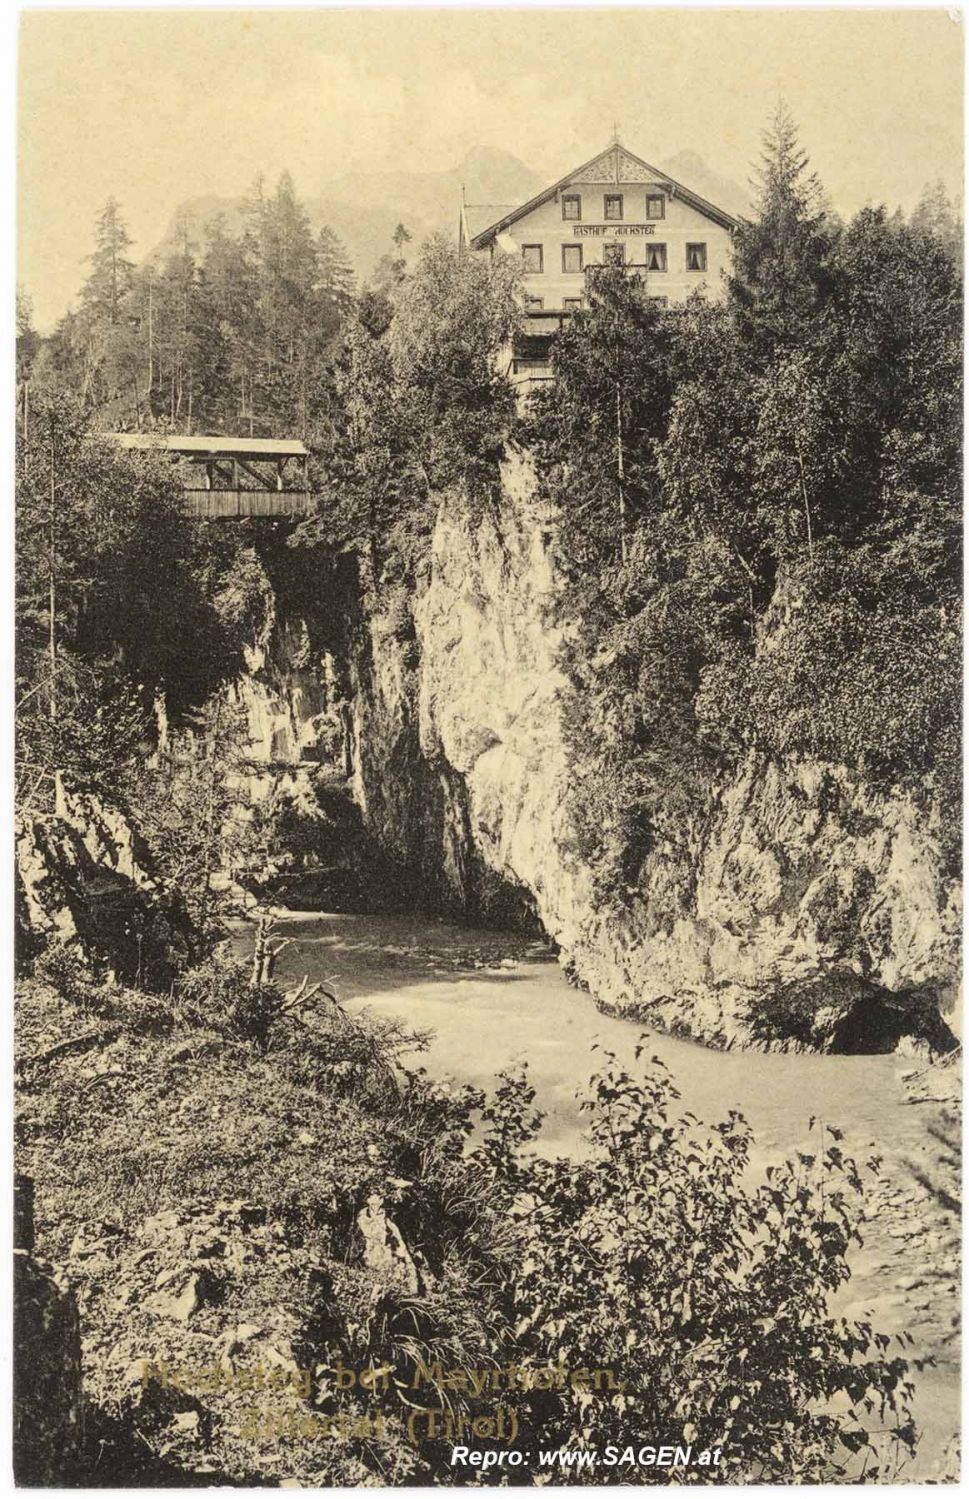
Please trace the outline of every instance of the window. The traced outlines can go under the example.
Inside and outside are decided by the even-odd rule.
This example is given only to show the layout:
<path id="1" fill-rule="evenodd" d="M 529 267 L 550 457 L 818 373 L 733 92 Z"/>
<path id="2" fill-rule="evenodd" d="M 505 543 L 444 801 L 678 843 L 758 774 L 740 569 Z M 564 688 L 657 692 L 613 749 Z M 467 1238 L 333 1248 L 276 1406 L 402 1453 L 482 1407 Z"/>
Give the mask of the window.
<path id="1" fill-rule="evenodd" d="M 525 244 L 522 248 L 524 272 L 529 273 L 541 273 L 543 269 L 543 246 L 539 244 Z"/>
<path id="2" fill-rule="evenodd" d="M 622 266 L 625 262 L 625 245 L 621 243 L 615 244 L 605 244 L 603 250 L 603 263 L 607 265 Z"/>
<path id="3" fill-rule="evenodd" d="M 541 311 L 544 307 L 544 298 L 532 295 L 527 295 L 525 299 L 525 306 L 527 311 Z"/>
<path id="4" fill-rule="evenodd" d="M 646 271 L 665 272 L 667 268 L 667 248 L 665 244 L 656 243 L 648 245 L 646 249 Z"/>
<path id="5" fill-rule="evenodd" d="M 583 305 L 583 297 L 565 297 L 563 300 L 563 309 L 571 311 L 581 309 Z"/>
<path id="6" fill-rule="evenodd" d="M 604 216 L 606 220 L 622 220 L 623 216 L 623 198 L 622 194 L 610 194 L 604 196 Z"/>
<path id="7" fill-rule="evenodd" d="M 655 305 L 658 309 L 662 310 L 667 308 L 669 304 L 669 299 L 665 296 L 650 296 L 648 299 L 651 304 Z"/>
<path id="8" fill-rule="evenodd" d="M 562 271 L 568 273 L 581 272 L 583 268 L 582 246 L 567 244 L 562 246 Z"/>
<path id="9" fill-rule="evenodd" d="M 647 195 L 646 202 L 646 217 L 650 220 L 660 220 L 665 218 L 665 197 L 661 195 Z"/>
<path id="10" fill-rule="evenodd" d="M 705 243 L 686 243 L 686 270 L 704 272 L 707 268 L 707 247 Z"/>
<path id="11" fill-rule="evenodd" d="M 578 195 L 564 195 L 562 199 L 562 216 L 564 220 L 572 220 L 577 221 L 581 220 L 581 197 Z"/>

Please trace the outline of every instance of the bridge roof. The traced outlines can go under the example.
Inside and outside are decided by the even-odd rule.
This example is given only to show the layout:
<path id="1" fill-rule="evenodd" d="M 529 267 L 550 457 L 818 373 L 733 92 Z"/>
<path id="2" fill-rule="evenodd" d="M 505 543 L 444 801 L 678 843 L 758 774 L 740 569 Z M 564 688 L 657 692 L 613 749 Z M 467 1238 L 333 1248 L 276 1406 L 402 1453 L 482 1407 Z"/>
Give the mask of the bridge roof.
<path id="1" fill-rule="evenodd" d="M 308 456 L 308 450 L 301 440 L 219 436 L 191 436 L 148 433 L 107 433 L 109 438 L 123 448 L 138 450 L 161 450 L 179 454 L 217 458 L 222 457 L 279 458 Z"/>

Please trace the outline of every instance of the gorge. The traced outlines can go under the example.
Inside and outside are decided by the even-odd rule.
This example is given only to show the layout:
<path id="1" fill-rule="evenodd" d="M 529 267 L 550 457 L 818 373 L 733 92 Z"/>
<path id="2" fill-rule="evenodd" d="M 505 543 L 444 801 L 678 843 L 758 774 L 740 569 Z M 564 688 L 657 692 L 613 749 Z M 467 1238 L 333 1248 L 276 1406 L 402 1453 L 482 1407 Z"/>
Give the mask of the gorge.
<path id="1" fill-rule="evenodd" d="M 950 1047 L 958 948 L 958 903 L 933 824 L 912 793 L 878 794 L 844 769 L 805 761 L 773 763 L 753 754 L 720 786 L 712 808 L 691 832 L 687 895 L 671 866 L 682 851 L 657 849 L 645 866 L 641 887 L 625 908 L 600 909 L 572 840 L 566 796 L 569 768 L 561 721 L 570 688 L 558 661 L 564 626 L 555 616 L 554 520 L 538 499 L 527 461 L 518 453 L 505 462 L 501 507 L 472 524 L 448 501 L 435 524 L 427 574 L 402 630 L 392 601 L 365 613 L 358 599 L 346 599 L 346 660 L 306 662 L 306 622 L 276 617 L 270 636 L 251 651 L 252 669 L 234 689 L 246 703 L 255 755 L 277 764 L 284 750 L 304 777 L 329 697 L 343 694 L 347 780 L 367 832 L 432 911 L 544 932 L 569 972 L 602 1008 L 716 1047 L 757 1046 L 844 1051 Z"/>
<path id="2" fill-rule="evenodd" d="M 948 1298 L 956 1240 L 944 1200 L 951 1164 L 939 1150 L 936 1118 L 952 1123 L 957 1072 L 920 1071 L 903 1054 L 939 1058 L 952 1050 L 958 909 L 937 840 L 910 796 L 878 797 L 828 766 L 747 762 L 698 830 L 690 898 L 671 888 L 658 857 L 647 872 L 639 901 L 622 910 L 600 910 L 570 840 L 562 712 L 571 688 L 558 662 L 564 625 L 555 616 L 554 518 L 538 499 L 527 461 L 513 453 L 503 468 L 501 506 L 473 523 L 448 496 L 435 523 L 427 571 L 403 619 L 390 589 L 375 609 L 353 568 L 318 557 L 320 586 L 337 590 L 321 608 L 286 609 L 284 585 L 246 649 L 246 669 L 222 690 L 247 725 L 238 744 L 256 805 L 281 792 L 295 816 L 287 879 L 278 883 L 277 930 L 292 943 L 280 961 L 280 983 L 297 985 L 302 975 L 332 984 L 344 1010 L 431 1034 L 425 1065 L 434 1079 L 483 1089 L 524 1058 L 544 1121 L 538 1149 L 581 1159 L 588 1148 L 577 1101 L 602 1046 L 633 1067 L 641 1040 L 671 1069 L 686 1108 L 710 1122 L 738 1109 L 754 1128 L 756 1175 L 804 1145 L 818 1116 L 843 1130 L 852 1150 L 885 1158 L 837 1311 L 876 1318 L 887 1333 L 914 1337 L 913 1356 L 934 1358 L 912 1402 L 925 1450 L 907 1476 L 931 1479 L 949 1472 L 958 1388 L 956 1313 Z M 142 851 L 121 817 L 65 791 L 52 819 L 22 845 L 21 873 L 37 936 L 84 934 L 85 899 L 96 880 L 131 881 L 143 899 L 154 887 Z M 287 564 L 273 523 L 252 522 L 247 540 L 271 577 Z M 902 1052 L 903 1056 L 773 1055 L 769 1052 Z M 233 946 L 248 962 L 252 928 L 240 925 Z M 757 1023 L 762 1012 L 788 1022 L 770 1032 Z"/>

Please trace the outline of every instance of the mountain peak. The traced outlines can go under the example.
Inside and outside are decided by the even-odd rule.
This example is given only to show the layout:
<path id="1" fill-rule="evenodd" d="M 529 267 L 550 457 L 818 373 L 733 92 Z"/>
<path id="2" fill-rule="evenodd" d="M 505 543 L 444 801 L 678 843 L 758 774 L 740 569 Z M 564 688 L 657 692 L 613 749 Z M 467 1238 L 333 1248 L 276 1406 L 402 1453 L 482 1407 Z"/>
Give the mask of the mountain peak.
<path id="1" fill-rule="evenodd" d="M 679 151 L 673 159 L 676 163 L 679 170 L 685 173 L 691 171 L 702 173 L 706 173 L 707 167 L 701 156 L 694 150 L 688 148 Z"/>
<path id="2" fill-rule="evenodd" d="M 749 193 L 735 181 L 712 170 L 695 150 L 687 148 L 680 151 L 662 163 L 663 169 L 685 186 L 725 210 L 743 216 L 750 212 Z"/>
<path id="3" fill-rule="evenodd" d="M 480 144 L 472 147 L 467 151 L 459 163 L 457 169 L 459 171 L 497 167 L 513 167 L 522 171 L 528 170 L 520 160 L 511 153 L 501 148 Z"/>

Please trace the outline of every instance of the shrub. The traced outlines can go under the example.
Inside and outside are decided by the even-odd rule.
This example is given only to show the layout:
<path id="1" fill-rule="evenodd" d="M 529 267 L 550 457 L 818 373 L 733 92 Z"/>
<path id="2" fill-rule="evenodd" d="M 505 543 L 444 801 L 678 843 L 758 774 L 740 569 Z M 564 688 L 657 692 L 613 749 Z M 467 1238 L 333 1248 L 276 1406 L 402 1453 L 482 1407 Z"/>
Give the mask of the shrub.
<path id="1" fill-rule="evenodd" d="M 77 943 L 53 942 L 38 957 L 34 965 L 35 976 L 42 982 L 48 984 L 61 996 L 79 1010 L 88 1011 L 95 1009 L 99 992 L 91 968 Z"/>
<path id="2" fill-rule="evenodd" d="M 516 1364 L 613 1371 L 616 1381 L 521 1396 L 521 1443 L 568 1447 L 678 1443 L 725 1451 L 724 1478 L 732 1482 L 820 1482 L 857 1476 L 862 1453 L 866 1480 L 893 1477 L 892 1448 L 914 1451 L 915 1433 L 904 1402 L 911 1391 L 904 1358 L 889 1355 L 889 1339 L 865 1322 L 831 1316 L 828 1299 L 850 1275 L 847 1258 L 861 1215 L 863 1181 L 836 1128 L 815 1126 L 816 1147 L 769 1171 L 759 1185 L 748 1182 L 751 1133 L 739 1113 L 708 1130 L 691 1114 L 676 1115 L 677 1091 L 665 1066 L 655 1056 L 642 1076 L 634 1076 L 607 1053 L 585 1099 L 592 1156 L 576 1162 L 519 1157 L 502 1179 L 521 1236 L 510 1281 Z M 535 1133 L 528 1119 L 529 1094 L 506 1084 L 495 1101 L 492 1132 L 523 1143 Z M 653 1468 L 637 1475 L 645 1482 L 709 1482 L 710 1470 Z M 615 1482 L 615 1469 L 582 1469 L 585 1482 Z M 483 1163 L 494 1156 L 486 1147 L 473 1159 Z"/>

